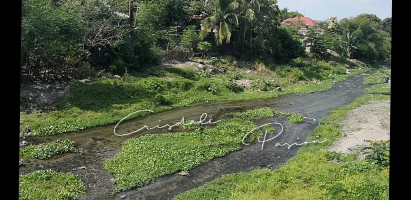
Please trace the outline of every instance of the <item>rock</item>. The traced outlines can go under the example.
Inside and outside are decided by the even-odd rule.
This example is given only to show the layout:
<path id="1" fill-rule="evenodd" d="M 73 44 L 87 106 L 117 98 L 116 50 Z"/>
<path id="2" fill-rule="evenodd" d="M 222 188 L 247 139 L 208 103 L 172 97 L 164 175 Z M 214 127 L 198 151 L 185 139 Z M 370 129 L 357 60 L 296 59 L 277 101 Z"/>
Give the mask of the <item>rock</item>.
<path id="1" fill-rule="evenodd" d="M 29 126 L 26 126 L 25 129 L 25 133 L 27 134 L 31 132 L 32 130 L 33 129 Z"/>
<path id="2" fill-rule="evenodd" d="M 383 78 L 382 76 L 383 83 L 387 83 L 390 82 L 390 77 L 388 76 L 384 76 Z"/>
<path id="3" fill-rule="evenodd" d="M 278 92 L 282 92 L 282 88 L 280 87 L 276 87 L 276 89 Z"/>
<path id="4" fill-rule="evenodd" d="M 248 89 L 250 89 L 252 85 L 252 80 L 233 80 L 234 83 L 240 86 L 244 87 Z"/>
<path id="5" fill-rule="evenodd" d="M 336 52 L 332 50 L 328 49 L 326 50 L 327 52 L 328 53 L 333 56 L 338 57 L 340 57 L 340 55 Z"/>
<path id="6" fill-rule="evenodd" d="M 85 79 L 79 80 L 79 82 L 84 83 L 89 83 L 92 81 L 90 79 L 86 78 Z"/>
<path id="7" fill-rule="evenodd" d="M 232 65 L 235 67 L 238 67 L 238 62 L 237 61 L 233 61 Z"/>
<path id="8" fill-rule="evenodd" d="M 184 176 L 189 176 L 189 173 L 185 171 L 181 171 L 181 172 L 177 174 Z"/>
<path id="9" fill-rule="evenodd" d="M 28 143 L 28 142 L 23 140 L 23 141 L 20 142 L 19 146 L 22 147 L 26 146 Z"/>

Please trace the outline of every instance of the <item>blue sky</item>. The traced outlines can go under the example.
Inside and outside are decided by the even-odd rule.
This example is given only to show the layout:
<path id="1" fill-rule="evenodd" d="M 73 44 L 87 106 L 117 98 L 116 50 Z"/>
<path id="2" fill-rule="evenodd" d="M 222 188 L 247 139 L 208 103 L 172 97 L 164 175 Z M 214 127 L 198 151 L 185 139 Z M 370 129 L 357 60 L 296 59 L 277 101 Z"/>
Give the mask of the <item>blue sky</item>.
<path id="1" fill-rule="evenodd" d="M 384 19 L 392 16 L 392 0 L 277 0 L 280 9 L 286 8 L 290 11 L 297 11 L 305 16 L 309 17 L 315 20 L 326 20 L 332 16 L 336 16 L 338 20 L 350 17 L 354 17 L 358 15 L 363 13 L 374 14 L 378 16 L 379 18 Z"/>

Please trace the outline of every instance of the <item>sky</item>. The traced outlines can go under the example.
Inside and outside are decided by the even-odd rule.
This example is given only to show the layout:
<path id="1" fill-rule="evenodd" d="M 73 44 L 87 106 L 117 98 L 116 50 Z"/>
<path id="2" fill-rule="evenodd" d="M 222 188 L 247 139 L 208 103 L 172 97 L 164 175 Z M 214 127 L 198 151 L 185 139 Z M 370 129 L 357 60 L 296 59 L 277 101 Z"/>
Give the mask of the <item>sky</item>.
<path id="1" fill-rule="evenodd" d="M 315 20 L 324 20 L 328 19 L 332 16 L 336 16 L 338 21 L 344 18 L 354 17 L 362 13 L 373 14 L 377 15 L 380 19 L 384 19 L 392 16 L 392 0 L 277 0 L 277 3 L 280 9 L 288 8 L 289 11 L 297 11 L 307 17 L 309 17 Z"/>

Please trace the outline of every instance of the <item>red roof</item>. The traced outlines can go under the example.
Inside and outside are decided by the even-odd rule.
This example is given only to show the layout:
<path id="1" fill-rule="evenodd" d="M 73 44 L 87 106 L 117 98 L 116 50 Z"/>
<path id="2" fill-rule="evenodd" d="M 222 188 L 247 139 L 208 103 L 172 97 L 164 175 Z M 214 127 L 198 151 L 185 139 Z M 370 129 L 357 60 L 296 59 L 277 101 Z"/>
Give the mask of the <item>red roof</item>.
<path id="1" fill-rule="evenodd" d="M 300 22 L 308 26 L 319 26 L 318 23 L 311 19 L 312 18 L 306 17 L 295 17 L 293 18 L 289 18 L 285 20 L 280 24 L 284 25 L 288 25 L 297 24 L 295 23 Z"/>

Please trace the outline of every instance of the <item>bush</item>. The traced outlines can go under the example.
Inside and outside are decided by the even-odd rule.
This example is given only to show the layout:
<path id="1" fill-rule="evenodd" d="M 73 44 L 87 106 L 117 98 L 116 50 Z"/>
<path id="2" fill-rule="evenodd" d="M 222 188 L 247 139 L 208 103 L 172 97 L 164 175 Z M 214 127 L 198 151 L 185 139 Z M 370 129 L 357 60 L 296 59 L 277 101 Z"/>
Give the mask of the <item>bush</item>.
<path id="1" fill-rule="evenodd" d="M 168 99 L 161 94 L 157 94 L 154 98 L 154 101 L 157 106 L 164 105 L 171 105 L 173 102 Z"/>
<path id="2" fill-rule="evenodd" d="M 257 79 L 259 80 L 253 81 L 252 86 L 253 89 L 263 91 L 270 91 L 274 90 L 279 86 L 273 81 L 269 81 L 261 79 Z"/>
<path id="3" fill-rule="evenodd" d="M 244 90 L 244 88 L 243 87 L 232 82 L 227 82 L 229 83 L 226 83 L 225 87 L 231 91 L 232 92 L 236 93 L 243 92 Z"/>
<path id="4" fill-rule="evenodd" d="M 199 75 L 195 72 L 191 70 L 186 70 L 178 68 L 166 68 L 166 72 L 167 71 L 171 73 L 175 74 L 187 79 L 192 80 L 199 80 Z"/>
<path id="5" fill-rule="evenodd" d="M 363 149 L 372 151 L 366 157 L 366 158 L 368 161 L 376 164 L 383 167 L 388 167 L 390 162 L 389 163 L 390 157 L 390 142 L 388 141 L 378 141 L 370 140 L 372 141 L 367 141 L 369 142 L 371 146 L 370 147 L 366 147 Z"/>
<path id="6" fill-rule="evenodd" d="M 220 94 L 222 89 L 220 84 L 213 81 L 209 79 L 202 79 L 204 80 L 200 80 L 197 85 L 196 88 L 198 91 L 205 91 L 210 92 L 214 95 L 218 95 Z"/>
<path id="7" fill-rule="evenodd" d="M 230 80 L 239 80 L 243 77 L 241 73 L 237 71 L 233 72 L 230 76 Z"/>
<path id="8" fill-rule="evenodd" d="M 197 44 L 197 48 L 204 53 L 205 56 L 207 56 L 210 51 L 211 51 L 212 47 L 211 43 L 210 43 L 206 41 L 202 41 L 204 42 L 200 42 Z"/>

